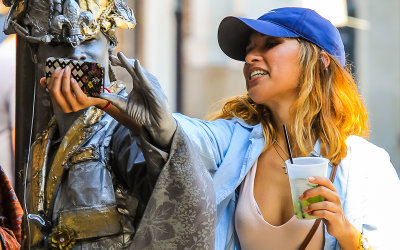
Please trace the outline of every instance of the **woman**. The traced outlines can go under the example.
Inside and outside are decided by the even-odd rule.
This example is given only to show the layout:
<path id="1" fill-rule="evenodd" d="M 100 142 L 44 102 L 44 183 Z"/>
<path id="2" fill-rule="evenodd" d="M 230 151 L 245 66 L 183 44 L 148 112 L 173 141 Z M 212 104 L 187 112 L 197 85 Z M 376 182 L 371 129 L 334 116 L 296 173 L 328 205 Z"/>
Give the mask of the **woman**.
<path id="1" fill-rule="evenodd" d="M 370 249 L 367 238 L 372 246 L 382 249 L 391 249 L 396 246 L 396 225 L 400 224 L 398 213 L 400 183 L 386 152 L 363 139 L 369 132 L 366 112 L 351 74 L 345 68 L 345 53 L 338 30 L 328 21 L 312 10 L 300 8 L 282 8 L 270 11 L 256 20 L 232 17 L 225 18 L 220 25 L 218 35 L 220 47 L 231 58 L 245 62 L 243 71 L 246 82 L 247 94 L 230 99 L 213 121 L 203 121 L 176 114 L 175 118 L 192 140 L 213 178 L 217 201 L 216 249 L 298 249 L 313 225 L 313 221 L 297 220 L 294 215 L 288 177 L 282 167 L 288 158 L 282 125 L 287 125 L 294 157 L 305 156 L 321 156 L 330 160 L 329 175 L 333 166 L 337 166 L 336 178 L 333 183 L 327 178 L 310 177 L 309 181 L 320 186 L 305 191 L 299 198 L 304 200 L 317 195 L 323 196 L 325 201 L 312 204 L 304 209 L 308 214 L 322 218 L 325 226 L 320 225 L 308 245 L 312 249 Z M 136 86 L 142 85 L 151 89 L 153 79 L 146 79 L 139 64 L 135 64 Z M 136 107 L 104 95 L 123 111 L 134 117 Z M 149 95 L 149 99 L 158 99 Z M 240 195 L 236 192 L 240 186 Z"/>

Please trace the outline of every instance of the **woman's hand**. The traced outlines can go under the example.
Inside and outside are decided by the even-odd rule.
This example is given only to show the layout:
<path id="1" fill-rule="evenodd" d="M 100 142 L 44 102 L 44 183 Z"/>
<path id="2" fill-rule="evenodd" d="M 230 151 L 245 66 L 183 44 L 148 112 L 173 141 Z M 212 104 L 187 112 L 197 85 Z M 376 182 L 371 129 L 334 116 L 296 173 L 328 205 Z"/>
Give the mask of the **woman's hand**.
<path id="1" fill-rule="evenodd" d="M 110 61 L 114 65 L 122 66 L 128 71 L 132 78 L 133 88 L 127 97 L 118 96 L 113 94 L 102 93 L 100 97 L 109 101 L 127 115 L 134 121 L 144 126 L 149 133 L 154 143 L 163 148 L 167 148 L 176 129 L 176 123 L 168 106 L 167 100 L 157 79 L 143 68 L 141 66 L 138 60 L 132 60 L 125 57 L 123 53 L 119 52 L 117 57 L 110 57 Z"/>
<path id="2" fill-rule="evenodd" d="M 43 87 L 47 88 L 53 103 L 64 112 L 67 113 L 76 112 L 87 108 L 91 106 L 95 106 L 99 108 L 105 107 L 107 105 L 107 101 L 99 98 L 88 97 L 82 90 L 75 79 L 71 78 L 71 69 L 67 66 L 65 69 L 57 68 L 54 72 L 51 77 L 48 85 L 46 87 L 46 78 L 41 78 L 40 83 Z"/>
<path id="3" fill-rule="evenodd" d="M 322 218 L 327 228 L 328 233 L 337 239 L 342 249 L 350 249 L 352 250 L 357 249 L 359 241 L 360 233 L 347 219 L 344 214 L 338 193 L 333 184 L 328 178 L 314 176 L 316 177 L 309 177 L 308 179 L 310 183 L 318 184 L 320 186 L 305 191 L 298 199 L 303 200 L 319 195 L 325 198 L 325 201 L 314 203 L 304 208 L 304 211 L 310 215 Z"/>

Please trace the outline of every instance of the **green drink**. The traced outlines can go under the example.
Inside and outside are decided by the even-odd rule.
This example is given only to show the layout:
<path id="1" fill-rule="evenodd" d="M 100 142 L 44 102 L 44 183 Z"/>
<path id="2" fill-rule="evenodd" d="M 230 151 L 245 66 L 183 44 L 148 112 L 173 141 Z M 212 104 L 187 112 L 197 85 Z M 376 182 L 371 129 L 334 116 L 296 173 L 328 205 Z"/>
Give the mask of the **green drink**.
<path id="1" fill-rule="evenodd" d="M 318 186 L 317 184 L 313 184 L 309 182 L 306 178 L 298 178 L 294 179 L 289 179 L 292 192 L 292 199 L 294 210 L 294 212 L 297 218 L 302 219 L 315 219 L 319 217 L 311 216 L 303 210 L 305 207 L 313 203 L 324 201 L 323 197 L 319 195 L 314 197 L 312 197 L 306 200 L 299 200 L 298 197 L 305 191 L 314 187 Z"/>
<path id="2" fill-rule="evenodd" d="M 298 197 L 300 196 L 307 190 L 319 186 L 316 184 L 310 183 L 307 178 L 311 176 L 327 177 L 327 172 L 329 160 L 321 157 L 301 157 L 297 158 L 293 158 L 293 164 L 287 159 L 286 164 L 288 171 L 289 179 L 293 205 L 294 209 L 294 213 L 298 219 L 315 219 L 318 217 L 312 216 L 303 211 L 304 208 L 313 203 L 324 201 L 324 199 L 322 196 L 318 196 L 312 197 L 306 200 L 299 200 Z"/>

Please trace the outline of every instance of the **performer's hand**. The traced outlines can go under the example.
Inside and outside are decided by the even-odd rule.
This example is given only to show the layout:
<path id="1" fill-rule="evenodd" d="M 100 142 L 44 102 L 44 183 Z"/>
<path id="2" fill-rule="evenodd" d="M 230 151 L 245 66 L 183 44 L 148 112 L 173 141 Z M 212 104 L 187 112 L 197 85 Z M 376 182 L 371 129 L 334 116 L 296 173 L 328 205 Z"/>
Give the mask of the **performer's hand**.
<path id="1" fill-rule="evenodd" d="M 167 100 L 157 79 L 149 73 L 140 65 L 138 60 L 127 59 L 122 52 L 118 52 L 118 60 L 115 56 L 110 58 L 113 65 L 118 65 L 123 67 L 128 71 L 132 78 L 133 88 L 127 97 L 123 97 L 113 94 L 103 93 L 99 96 L 109 101 L 123 112 L 125 113 L 135 121 L 144 126 L 149 133 L 156 145 L 164 148 L 168 146 L 176 129 L 176 122 L 168 108 Z"/>
<path id="2" fill-rule="evenodd" d="M 314 176 L 308 178 L 309 182 L 313 183 L 320 185 L 305 191 L 298 199 L 303 200 L 319 195 L 325 198 L 325 201 L 314 203 L 304 208 L 304 211 L 310 215 L 322 218 L 327 228 L 328 233 L 337 239 L 342 249 L 357 249 L 360 233 L 347 219 L 344 214 L 339 196 L 339 195 L 333 184 L 328 178 Z"/>
<path id="3" fill-rule="evenodd" d="M 41 78 L 40 83 L 43 87 L 47 88 L 53 103 L 64 112 L 67 113 L 76 112 L 87 108 L 91 106 L 95 106 L 99 108 L 105 107 L 108 102 L 100 98 L 88 97 L 82 90 L 79 86 L 76 80 L 71 77 L 71 69 L 67 66 L 65 69 L 57 68 L 52 75 L 48 85 L 46 87 L 46 78 Z"/>

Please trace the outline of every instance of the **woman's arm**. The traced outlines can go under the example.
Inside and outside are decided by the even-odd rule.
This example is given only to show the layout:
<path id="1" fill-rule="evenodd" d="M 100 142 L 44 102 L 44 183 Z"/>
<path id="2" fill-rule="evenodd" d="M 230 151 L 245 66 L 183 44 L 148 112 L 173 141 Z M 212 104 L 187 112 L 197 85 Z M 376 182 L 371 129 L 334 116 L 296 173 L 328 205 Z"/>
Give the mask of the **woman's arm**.
<path id="1" fill-rule="evenodd" d="M 221 162 L 228 148 L 234 127 L 234 123 L 226 120 L 219 120 L 211 122 L 203 121 L 199 119 L 194 119 L 178 114 L 173 116 L 169 110 L 165 95 L 163 93 L 161 87 L 156 78 L 143 69 L 137 61 L 133 61 L 137 64 L 131 66 L 132 60 L 128 60 L 121 52 L 118 55 L 120 61 L 114 58 L 112 62 L 117 65 L 122 66 L 128 70 L 132 77 L 134 87 L 128 97 L 124 97 L 113 94 L 102 94 L 101 97 L 106 99 L 89 97 L 81 90 L 76 80 L 72 79 L 69 68 L 63 69 L 57 69 L 53 74 L 47 87 L 53 102 L 65 113 L 75 112 L 93 106 L 103 109 L 116 120 L 137 134 L 143 125 L 150 136 L 150 141 L 156 146 L 167 151 L 176 127 L 177 121 L 194 145 L 210 172 L 213 173 Z M 43 87 L 46 87 L 44 77 L 40 82 Z M 114 103 L 108 106 L 108 101 Z"/>
<path id="2" fill-rule="evenodd" d="M 122 66 L 131 74 L 133 83 L 133 89 L 127 98 L 117 96 L 113 94 L 101 93 L 101 97 L 110 101 L 133 120 L 138 121 L 149 132 L 151 139 L 154 144 L 163 148 L 168 147 L 171 141 L 174 132 L 178 123 L 198 150 L 209 169 L 214 168 L 222 162 L 223 156 L 228 148 L 234 124 L 226 120 L 207 122 L 198 119 L 194 119 L 178 114 L 172 115 L 168 108 L 167 100 L 157 79 L 143 68 L 137 60 L 127 59 L 122 53 L 118 53 L 118 58 L 110 57 L 114 65 Z"/>

